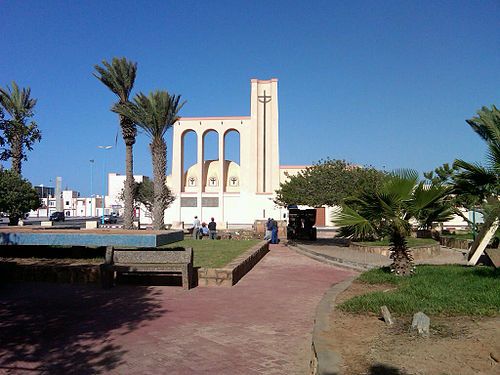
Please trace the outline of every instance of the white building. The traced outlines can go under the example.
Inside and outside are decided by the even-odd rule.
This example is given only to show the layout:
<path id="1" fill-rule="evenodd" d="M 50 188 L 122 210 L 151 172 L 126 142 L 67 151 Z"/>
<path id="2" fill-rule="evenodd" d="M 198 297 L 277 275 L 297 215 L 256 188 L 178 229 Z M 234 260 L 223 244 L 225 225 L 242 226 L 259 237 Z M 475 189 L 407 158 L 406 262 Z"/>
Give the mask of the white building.
<path id="1" fill-rule="evenodd" d="M 263 80 L 251 79 L 250 116 L 220 117 L 182 117 L 173 127 L 173 145 L 172 174 L 167 177 L 167 183 L 177 198 L 166 211 L 165 219 L 167 223 L 175 224 L 179 222 L 191 223 L 195 215 L 207 222 L 213 216 L 220 227 L 235 225 L 252 225 L 256 219 L 264 219 L 271 217 L 280 220 L 287 211 L 274 204 L 275 192 L 284 180 L 286 171 L 293 173 L 302 167 L 281 167 L 279 160 L 279 148 L 278 83 L 277 79 Z M 183 170 L 185 147 L 185 136 L 190 133 L 194 133 L 196 140 L 196 163 Z M 218 158 L 214 160 L 204 160 L 205 136 L 212 131 L 218 135 Z M 234 160 L 228 160 L 226 153 L 226 137 L 231 132 L 239 132 L 239 164 Z"/>

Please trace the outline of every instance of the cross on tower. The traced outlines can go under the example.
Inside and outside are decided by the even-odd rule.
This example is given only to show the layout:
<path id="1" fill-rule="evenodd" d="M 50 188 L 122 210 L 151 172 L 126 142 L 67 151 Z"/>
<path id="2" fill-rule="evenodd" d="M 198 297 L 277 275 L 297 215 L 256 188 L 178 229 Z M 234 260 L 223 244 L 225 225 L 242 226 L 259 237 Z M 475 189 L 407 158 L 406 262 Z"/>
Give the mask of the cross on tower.
<path id="1" fill-rule="evenodd" d="M 266 95 L 266 90 L 264 90 L 264 95 L 258 96 L 258 101 L 263 104 L 263 192 L 267 191 L 266 190 L 266 116 L 266 104 L 270 102 L 272 99 L 272 97 Z"/>

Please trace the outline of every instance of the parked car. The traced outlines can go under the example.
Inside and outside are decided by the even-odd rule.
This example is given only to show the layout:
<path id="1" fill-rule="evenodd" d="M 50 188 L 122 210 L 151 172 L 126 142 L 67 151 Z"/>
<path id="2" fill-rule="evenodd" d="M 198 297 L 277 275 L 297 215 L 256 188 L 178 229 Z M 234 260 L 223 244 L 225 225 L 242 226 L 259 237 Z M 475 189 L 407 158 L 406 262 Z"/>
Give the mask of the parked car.
<path id="1" fill-rule="evenodd" d="M 112 224 L 117 223 L 117 217 L 113 215 L 105 215 L 104 218 L 104 224 Z"/>
<path id="2" fill-rule="evenodd" d="M 65 217 L 64 212 L 54 212 L 50 215 L 49 220 L 52 221 L 65 221 Z"/>

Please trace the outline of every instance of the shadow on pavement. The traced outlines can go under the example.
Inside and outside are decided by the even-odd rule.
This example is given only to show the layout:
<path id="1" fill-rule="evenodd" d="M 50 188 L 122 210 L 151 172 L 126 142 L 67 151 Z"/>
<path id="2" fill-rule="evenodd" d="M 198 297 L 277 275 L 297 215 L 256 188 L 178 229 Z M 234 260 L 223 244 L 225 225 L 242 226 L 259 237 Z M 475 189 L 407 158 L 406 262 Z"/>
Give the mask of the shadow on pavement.
<path id="1" fill-rule="evenodd" d="M 122 334 L 135 330 L 145 322 L 159 317 L 168 311 L 162 309 L 159 297 L 161 293 L 149 287 L 127 286 L 113 288 L 112 290 L 103 290 L 94 285 L 80 285 L 39 283 L 0 284 L 0 373 L 4 373 L 92 374 L 111 370 L 121 364 L 126 351 L 114 343 L 112 335 Z"/>
<path id="2" fill-rule="evenodd" d="M 372 366 L 371 365 L 368 375 L 406 375 L 406 373 L 399 369 L 395 367 L 385 364 L 376 364 Z"/>

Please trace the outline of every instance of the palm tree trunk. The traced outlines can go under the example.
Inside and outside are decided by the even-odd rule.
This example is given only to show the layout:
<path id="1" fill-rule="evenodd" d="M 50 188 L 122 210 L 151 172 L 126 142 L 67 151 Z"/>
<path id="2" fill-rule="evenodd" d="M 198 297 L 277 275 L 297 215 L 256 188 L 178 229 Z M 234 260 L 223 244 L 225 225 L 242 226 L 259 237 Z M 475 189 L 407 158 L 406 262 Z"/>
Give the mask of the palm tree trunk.
<path id="1" fill-rule="evenodd" d="M 153 170 L 154 180 L 153 184 L 154 188 L 153 217 L 153 229 L 158 230 L 164 229 L 165 194 L 166 170 L 166 144 L 163 138 L 154 138 L 150 145 L 152 156 Z"/>
<path id="2" fill-rule="evenodd" d="M 134 217 L 134 198 L 133 193 L 134 189 L 133 162 L 133 145 L 134 145 L 137 132 L 135 124 L 125 117 L 120 115 L 119 117 L 122 134 L 126 148 L 126 177 L 124 185 L 124 229 L 134 229 L 133 223 Z"/>
<path id="3" fill-rule="evenodd" d="M 21 167 L 23 155 L 22 152 L 22 139 L 16 134 L 13 138 L 11 146 L 12 169 L 15 172 L 19 175 L 21 175 Z"/>
<path id="4" fill-rule="evenodd" d="M 413 256 L 410 249 L 408 248 L 407 243 L 405 236 L 395 230 L 391 235 L 390 240 L 391 247 L 390 249 L 391 253 L 390 258 L 394 261 L 391 265 L 391 270 L 395 275 L 402 276 L 407 276 L 411 275 L 414 271 Z"/>
<path id="5" fill-rule="evenodd" d="M 134 204 L 133 187 L 134 183 L 133 170 L 133 144 L 135 143 L 135 139 L 125 139 L 126 151 L 126 176 L 124 190 L 124 229 L 133 229 L 134 209 Z"/>

